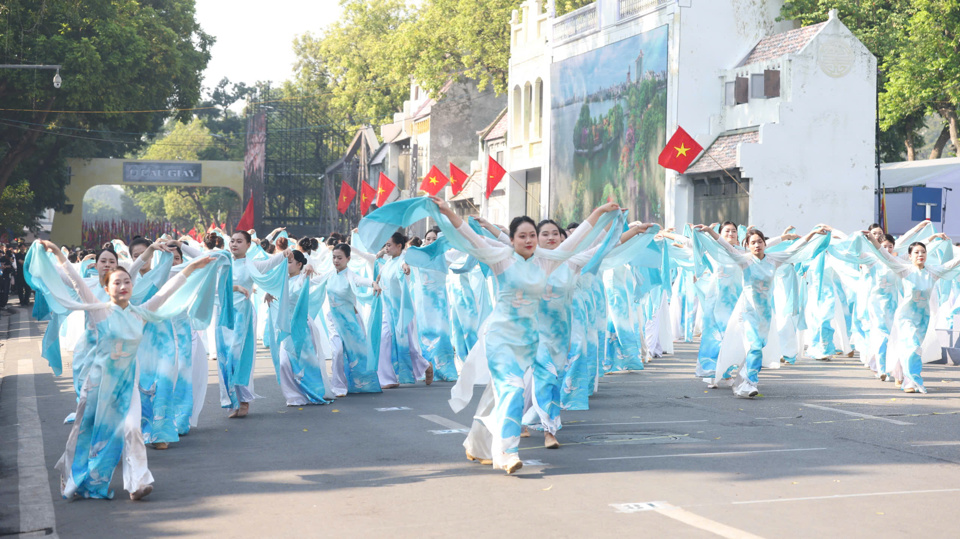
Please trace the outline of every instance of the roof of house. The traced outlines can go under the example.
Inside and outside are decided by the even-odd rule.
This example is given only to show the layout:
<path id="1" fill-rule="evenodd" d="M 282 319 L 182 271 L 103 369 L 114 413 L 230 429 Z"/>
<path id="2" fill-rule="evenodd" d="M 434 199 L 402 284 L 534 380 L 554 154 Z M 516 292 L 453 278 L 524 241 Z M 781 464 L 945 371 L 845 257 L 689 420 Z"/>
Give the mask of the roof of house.
<path id="1" fill-rule="evenodd" d="M 484 141 L 490 141 L 506 137 L 508 124 L 507 108 L 505 108 L 500 114 L 495 122 L 489 126 L 486 134 L 483 138 Z"/>
<path id="2" fill-rule="evenodd" d="M 740 144 L 759 142 L 759 130 L 751 130 L 750 131 L 730 133 L 719 136 L 684 173 L 686 175 L 712 172 L 737 168 L 737 152 Z"/>
<path id="3" fill-rule="evenodd" d="M 775 59 L 787 54 L 796 53 L 806 46 L 827 22 L 817 24 L 766 37 L 762 39 L 739 65 L 738 67 L 759 62 Z"/>

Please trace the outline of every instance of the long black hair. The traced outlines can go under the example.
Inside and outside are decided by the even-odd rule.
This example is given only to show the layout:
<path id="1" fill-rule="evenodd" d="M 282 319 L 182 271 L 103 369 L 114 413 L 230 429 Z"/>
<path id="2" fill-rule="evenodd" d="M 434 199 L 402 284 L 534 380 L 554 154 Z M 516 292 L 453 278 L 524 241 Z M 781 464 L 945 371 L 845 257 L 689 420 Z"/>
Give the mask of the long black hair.
<path id="1" fill-rule="evenodd" d="M 510 224 L 509 229 L 509 237 L 513 239 L 519 227 L 520 226 L 525 223 L 528 223 L 534 227 L 535 231 L 539 234 L 539 228 L 533 219 L 527 216 L 520 216 L 513 219 Z"/>

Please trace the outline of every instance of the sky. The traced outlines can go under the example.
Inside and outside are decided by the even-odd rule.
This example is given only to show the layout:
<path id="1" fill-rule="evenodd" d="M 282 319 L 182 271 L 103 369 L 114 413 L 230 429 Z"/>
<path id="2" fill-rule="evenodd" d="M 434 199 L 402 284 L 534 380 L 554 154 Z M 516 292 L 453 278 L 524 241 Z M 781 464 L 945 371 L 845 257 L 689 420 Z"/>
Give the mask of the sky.
<path id="1" fill-rule="evenodd" d="M 625 82 L 628 68 L 632 66 L 638 55 L 639 49 L 644 51 L 644 70 L 665 71 L 667 67 L 667 61 L 669 26 L 665 25 L 644 33 L 610 44 L 606 46 L 562 61 L 552 65 L 552 79 L 555 85 L 554 91 L 558 93 L 555 99 L 565 99 L 576 92 L 581 96 L 585 91 L 591 92 Z M 637 73 L 631 73 L 632 80 L 637 80 Z"/>
<path id="2" fill-rule="evenodd" d="M 204 87 L 212 88 L 225 76 L 233 82 L 252 84 L 260 80 L 278 83 L 292 77 L 292 66 L 296 59 L 291 45 L 295 37 L 308 31 L 317 34 L 339 18 L 341 10 L 338 0 L 196 0 L 196 19 L 205 32 L 216 37 L 211 59 L 204 73 Z"/>

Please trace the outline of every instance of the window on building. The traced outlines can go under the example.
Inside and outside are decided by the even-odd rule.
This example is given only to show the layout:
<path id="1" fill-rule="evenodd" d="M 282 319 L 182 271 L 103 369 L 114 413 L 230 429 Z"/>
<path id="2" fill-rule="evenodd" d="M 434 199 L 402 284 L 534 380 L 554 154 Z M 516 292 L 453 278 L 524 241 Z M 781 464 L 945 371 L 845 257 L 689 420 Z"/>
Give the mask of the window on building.
<path id="1" fill-rule="evenodd" d="M 736 105 L 748 103 L 749 99 L 749 79 L 746 77 L 741 77 L 737 76 L 735 82 L 735 103 Z"/>
<path id="2" fill-rule="evenodd" d="M 511 113 L 513 117 L 512 137 L 511 138 L 514 144 L 521 142 L 520 134 L 522 133 L 521 124 L 522 126 L 522 99 L 520 85 L 514 87 L 513 94 L 513 100 Z"/>
<path id="3" fill-rule="evenodd" d="M 532 116 L 533 93 L 531 84 L 528 82 L 524 85 L 523 108 L 523 141 L 530 141 L 530 131 Z"/>
<path id="4" fill-rule="evenodd" d="M 780 97 L 780 70 L 765 70 L 763 75 L 764 79 L 764 91 L 765 97 L 771 98 L 776 97 Z"/>
<path id="5" fill-rule="evenodd" d="M 750 74 L 750 99 L 762 99 L 766 97 L 765 93 L 764 82 L 765 76 L 762 74 Z"/>
<path id="6" fill-rule="evenodd" d="M 736 105 L 735 96 L 735 82 L 727 82 L 724 86 L 724 104 L 728 106 L 732 106 Z"/>
<path id="7" fill-rule="evenodd" d="M 536 139 L 542 139 L 543 109 L 543 80 L 538 78 L 535 84 L 536 93 L 535 98 L 536 102 L 535 111 L 536 120 L 534 128 L 534 135 Z"/>

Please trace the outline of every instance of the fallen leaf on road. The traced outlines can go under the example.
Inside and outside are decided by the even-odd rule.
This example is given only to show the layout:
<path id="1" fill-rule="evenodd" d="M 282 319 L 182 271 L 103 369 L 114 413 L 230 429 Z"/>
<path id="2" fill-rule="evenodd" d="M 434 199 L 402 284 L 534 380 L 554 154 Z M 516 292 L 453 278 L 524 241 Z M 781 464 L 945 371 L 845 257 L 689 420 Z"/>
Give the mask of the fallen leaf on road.
<path id="1" fill-rule="evenodd" d="M 301 411 L 304 409 L 301 407 L 299 407 L 298 410 Z"/>
<path id="2" fill-rule="evenodd" d="M 333 408 L 332 413 L 337 413 L 341 411 L 338 409 L 334 409 Z"/>
<path id="3" fill-rule="evenodd" d="M 303 431 L 304 432 L 308 432 L 308 429 L 304 428 Z"/>

